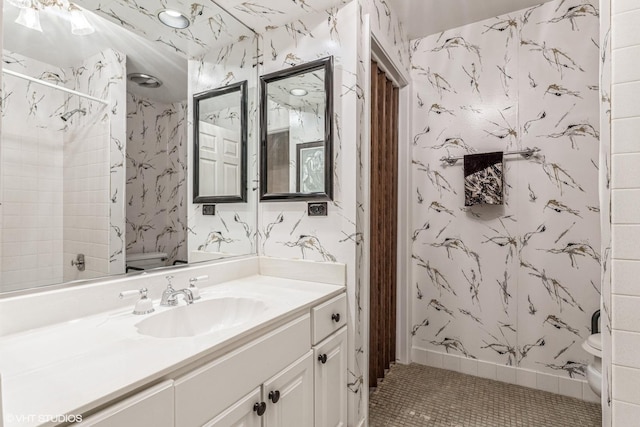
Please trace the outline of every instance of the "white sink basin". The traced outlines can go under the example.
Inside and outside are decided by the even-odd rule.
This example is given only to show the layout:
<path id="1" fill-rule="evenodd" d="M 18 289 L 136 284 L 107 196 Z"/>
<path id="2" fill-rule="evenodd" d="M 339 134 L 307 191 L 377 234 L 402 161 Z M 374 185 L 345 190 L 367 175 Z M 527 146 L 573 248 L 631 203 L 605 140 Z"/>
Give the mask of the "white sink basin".
<path id="1" fill-rule="evenodd" d="M 267 305 L 262 301 L 250 298 L 230 297 L 226 297 L 202 301 L 198 301 L 190 305 L 181 305 L 151 316 L 143 320 L 135 325 L 139 334 L 160 338 L 189 337 L 211 333 L 239 326 L 260 317 L 267 310 Z"/>

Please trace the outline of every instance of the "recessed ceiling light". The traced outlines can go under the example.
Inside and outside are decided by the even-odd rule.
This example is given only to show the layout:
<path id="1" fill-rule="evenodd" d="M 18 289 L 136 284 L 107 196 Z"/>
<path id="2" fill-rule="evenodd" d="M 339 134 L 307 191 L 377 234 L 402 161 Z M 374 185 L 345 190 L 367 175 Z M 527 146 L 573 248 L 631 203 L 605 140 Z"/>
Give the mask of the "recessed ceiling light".
<path id="1" fill-rule="evenodd" d="M 163 24 L 172 28 L 181 29 L 187 28 L 190 24 L 189 20 L 186 16 L 179 12 L 174 10 L 169 9 L 165 9 L 158 13 L 158 18 Z"/>
<path id="2" fill-rule="evenodd" d="M 132 73 L 127 75 L 128 80 L 133 82 L 144 88 L 156 88 L 162 86 L 162 81 L 155 77 L 154 76 L 142 73 Z"/>
<path id="3" fill-rule="evenodd" d="M 290 90 L 290 94 L 294 96 L 298 96 L 299 97 L 304 96 L 308 94 L 308 91 L 304 89 L 300 88 L 295 88 Z"/>

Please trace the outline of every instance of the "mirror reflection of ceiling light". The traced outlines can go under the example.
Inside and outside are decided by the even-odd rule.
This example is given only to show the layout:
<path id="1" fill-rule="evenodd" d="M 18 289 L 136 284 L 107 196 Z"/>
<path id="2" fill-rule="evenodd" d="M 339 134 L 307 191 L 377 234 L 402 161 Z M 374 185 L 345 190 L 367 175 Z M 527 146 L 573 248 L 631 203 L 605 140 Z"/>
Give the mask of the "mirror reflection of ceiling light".
<path id="1" fill-rule="evenodd" d="M 39 12 L 35 7 L 27 7 L 21 8 L 18 16 L 14 23 L 16 23 L 30 29 L 38 31 L 43 32 L 40 22 L 39 16 Z"/>
<path id="2" fill-rule="evenodd" d="M 147 88 L 156 88 L 162 86 L 162 81 L 156 77 L 148 74 L 140 73 L 131 73 L 127 75 L 128 80 L 142 87 Z"/>
<path id="3" fill-rule="evenodd" d="M 8 3 L 14 6 L 15 7 L 22 8 L 26 8 L 31 7 L 31 1 L 29 0 L 8 0 Z"/>
<path id="4" fill-rule="evenodd" d="M 80 8 L 67 0 L 51 2 L 46 2 L 42 0 L 7 0 L 11 5 L 20 8 L 19 16 L 14 22 L 18 24 L 30 29 L 42 32 L 39 14 L 39 10 L 54 9 L 59 9 L 64 12 L 68 12 L 71 25 L 71 32 L 75 35 L 85 35 L 92 34 L 95 30 L 89 22 Z"/>
<path id="5" fill-rule="evenodd" d="M 190 25 L 190 21 L 186 16 L 179 12 L 174 10 L 169 9 L 165 9 L 158 13 L 158 18 L 163 24 L 172 28 L 178 29 L 182 29 L 186 28 Z"/>
<path id="6" fill-rule="evenodd" d="M 304 96 L 308 94 L 308 91 L 304 89 L 300 88 L 294 88 L 290 90 L 290 94 L 294 96 L 300 97 Z"/>
<path id="7" fill-rule="evenodd" d="M 70 3 L 69 9 L 72 32 L 72 34 L 77 35 L 88 35 L 94 33 L 95 31 L 94 27 L 89 23 L 86 17 L 83 13 L 81 9 L 74 5 Z"/>

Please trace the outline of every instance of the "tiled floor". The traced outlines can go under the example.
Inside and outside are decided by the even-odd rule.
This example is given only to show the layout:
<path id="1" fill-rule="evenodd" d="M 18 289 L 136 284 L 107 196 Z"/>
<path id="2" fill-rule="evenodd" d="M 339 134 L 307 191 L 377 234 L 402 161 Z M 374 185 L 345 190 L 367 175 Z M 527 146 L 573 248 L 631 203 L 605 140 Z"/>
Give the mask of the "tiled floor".
<path id="1" fill-rule="evenodd" d="M 417 427 L 435 426 L 440 427 L 571 427 L 601 427 L 601 411 L 599 405 L 563 396 L 514 385 L 415 364 L 402 366 L 398 364 L 391 369 L 384 380 L 370 396 L 370 426 Z"/>

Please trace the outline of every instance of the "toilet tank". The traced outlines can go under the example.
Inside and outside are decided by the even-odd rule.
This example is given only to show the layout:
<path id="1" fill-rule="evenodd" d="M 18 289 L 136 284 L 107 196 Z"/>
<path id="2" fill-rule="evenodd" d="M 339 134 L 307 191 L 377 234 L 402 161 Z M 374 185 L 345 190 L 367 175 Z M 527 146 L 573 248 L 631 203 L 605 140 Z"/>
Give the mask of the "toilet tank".
<path id="1" fill-rule="evenodd" d="M 126 255 L 126 262 L 127 268 L 132 267 L 132 270 L 142 269 L 144 270 L 159 267 L 165 266 L 168 255 L 163 252 L 150 252 L 148 253 L 135 253 Z"/>

